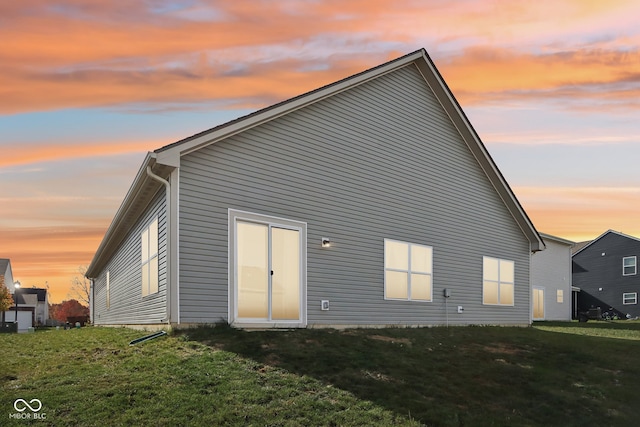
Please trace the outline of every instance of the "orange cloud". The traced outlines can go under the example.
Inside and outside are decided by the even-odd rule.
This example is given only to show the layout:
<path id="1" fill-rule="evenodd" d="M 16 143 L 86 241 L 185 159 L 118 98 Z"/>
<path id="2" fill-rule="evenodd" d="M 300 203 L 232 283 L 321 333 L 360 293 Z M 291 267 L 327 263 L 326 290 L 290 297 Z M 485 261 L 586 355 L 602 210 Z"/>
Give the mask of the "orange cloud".
<path id="1" fill-rule="evenodd" d="M 72 278 L 79 275 L 77 270 L 80 265 L 87 265 L 92 259 L 94 252 L 101 240 L 105 229 L 101 227 L 80 227 L 71 228 L 57 228 L 47 227 L 16 229 L 17 228 L 4 229 L 0 228 L 0 233 L 3 237 L 0 243 L 0 257 L 10 257 L 14 278 L 26 287 L 44 287 L 47 283 L 51 292 L 50 299 L 57 303 L 67 298 Z"/>
<path id="2" fill-rule="evenodd" d="M 6 151 L 0 158 L 0 168 L 49 161 L 97 156 L 105 156 L 139 152 L 145 152 L 153 150 L 169 142 L 159 143 L 155 141 L 117 141 L 108 143 L 75 144 L 53 143 L 50 142 L 44 143 L 21 145 L 17 145 Z"/>
<path id="3" fill-rule="evenodd" d="M 549 24 L 559 31 L 567 27 L 589 26 L 599 19 L 633 15 L 632 1 L 554 1 L 494 3 L 481 1 L 420 3 L 406 0 L 398 2 L 375 0 L 304 2 L 199 2 L 194 6 L 171 5 L 179 10 L 169 13 L 151 10 L 147 3 L 132 3 L 69 0 L 52 3 L 35 0 L 3 3 L 0 10 L 0 64 L 3 70 L 0 87 L 0 114 L 75 107 L 115 105 L 134 103 L 185 103 L 215 101 L 260 105 L 280 100 L 378 64 L 401 45 L 424 45 L 426 27 L 432 44 L 459 39 L 467 48 L 460 56 L 435 58 L 463 104 L 522 97 L 581 96 L 638 107 L 639 89 L 612 87 L 636 79 L 628 70 L 638 69 L 640 54 L 637 50 L 618 51 L 615 44 L 602 44 L 600 49 L 565 47 L 546 53 L 528 53 L 515 40 L 549 32 Z M 554 15 L 547 13 L 553 4 Z"/>
<path id="4" fill-rule="evenodd" d="M 367 68 L 364 63 L 359 67 L 353 65 L 357 62 L 352 60 L 326 70 L 304 71 L 299 69 L 305 65 L 294 61 L 282 61 L 276 64 L 252 64 L 249 70 L 236 73 L 222 66 L 216 74 L 199 74 L 197 69 L 159 70 L 146 72 L 109 70 L 72 72 L 62 78 L 49 74 L 32 75 L 9 69 L 4 76 L 7 85 L 0 89 L 0 113 L 13 113 L 21 111 L 40 110 L 89 106 L 102 106 L 133 103 L 164 103 L 173 104 L 233 100 L 233 107 L 244 107 L 258 103 L 263 105 L 292 96 L 345 77 L 355 69 L 359 71 Z M 36 93 L 47 93 L 48 97 L 37 97 Z M 22 90 L 14 90 L 10 88 L 25 88 Z"/>
<path id="5" fill-rule="evenodd" d="M 612 229 L 640 237 L 640 225 L 637 220 L 640 209 L 640 187 L 515 187 L 514 191 L 539 231 L 577 241 L 589 240 L 598 236 L 608 229 Z"/>
<path id="6" fill-rule="evenodd" d="M 512 51 L 500 48 L 478 47 L 469 49 L 462 55 L 451 59 L 441 64 L 445 79 L 450 82 L 453 90 L 464 103 L 476 103 L 490 101 L 506 102 L 510 99 L 527 98 L 558 98 L 568 103 L 576 99 L 587 99 L 620 103 L 640 109 L 640 104 L 637 100 L 640 95 L 639 77 L 633 70 L 640 70 L 640 50 L 622 52 L 616 51 L 593 51 L 589 50 L 536 55 Z"/>

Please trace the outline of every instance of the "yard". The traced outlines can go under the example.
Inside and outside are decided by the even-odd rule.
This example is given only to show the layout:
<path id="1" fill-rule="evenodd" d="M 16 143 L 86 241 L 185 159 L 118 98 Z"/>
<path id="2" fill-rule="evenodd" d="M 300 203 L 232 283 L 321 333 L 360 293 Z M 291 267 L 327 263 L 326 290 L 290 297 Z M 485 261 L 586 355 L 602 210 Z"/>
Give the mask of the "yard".
<path id="1" fill-rule="evenodd" d="M 113 425 L 230 425 L 311 426 L 340 425 L 527 426 L 638 425 L 640 398 L 640 321 L 576 323 L 537 323 L 532 328 L 472 327 L 401 329 L 313 330 L 246 332 L 223 327 L 207 327 L 171 333 L 167 336 L 133 346 L 128 342 L 146 333 L 127 329 L 91 328 L 40 331 L 30 334 L 0 334 L 0 425 L 108 426 Z"/>

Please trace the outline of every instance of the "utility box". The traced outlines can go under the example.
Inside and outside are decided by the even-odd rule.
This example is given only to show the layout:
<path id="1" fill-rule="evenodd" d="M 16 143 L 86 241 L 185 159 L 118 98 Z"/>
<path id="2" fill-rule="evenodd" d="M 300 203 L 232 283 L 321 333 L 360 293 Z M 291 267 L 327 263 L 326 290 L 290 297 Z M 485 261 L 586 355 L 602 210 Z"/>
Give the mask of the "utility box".
<path id="1" fill-rule="evenodd" d="M 17 331 L 17 322 L 4 322 L 0 323 L 0 333 L 16 333 Z"/>

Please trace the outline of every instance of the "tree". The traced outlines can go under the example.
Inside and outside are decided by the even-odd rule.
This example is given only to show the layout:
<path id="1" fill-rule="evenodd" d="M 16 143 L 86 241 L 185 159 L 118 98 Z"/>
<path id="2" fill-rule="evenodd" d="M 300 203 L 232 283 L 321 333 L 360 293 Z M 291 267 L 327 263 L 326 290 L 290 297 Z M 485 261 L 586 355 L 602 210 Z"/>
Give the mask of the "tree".
<path id="1" fill-rule="evenodd" d="M 67 296 L 78 301 L 82 303 L 87 306 L 91 305 L 90 304 L 90 281 L 86 277 L 87 266 L 80 266 L 77 270 L 80 275 L 73 278 L 71 282 L 72 283 L 70 292 Z"/>
<path id="2" fill-rule="evenodd" d="M 12 307 L 14 303 L 13 298 L 10 293 L 4 282 L 5 282 L 4 276 L 0 276 L 0 311 L 2 314 L 2 318 L 1 320 L 3 324 L 5 321 L 5 311 Z"/>
<path id="3" fill-rule="evenodd" d="M 70 299 L 63 302 L 59 304 L 52 304 L 50 307 L 50 317 L 54 319 L 62 322 L 66 322 L 68 317 L 89 317 L 89 308 L 83 305 L 75 299 Z"/>

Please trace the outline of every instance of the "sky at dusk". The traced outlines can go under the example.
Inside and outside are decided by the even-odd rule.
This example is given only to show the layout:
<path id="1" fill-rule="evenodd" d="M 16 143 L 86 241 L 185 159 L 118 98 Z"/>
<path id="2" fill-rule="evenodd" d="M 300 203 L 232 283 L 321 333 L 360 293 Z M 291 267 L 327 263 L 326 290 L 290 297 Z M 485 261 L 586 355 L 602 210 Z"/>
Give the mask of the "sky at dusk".
<path id="1" fill-rule="evenodd" d="M 79 266 L 88 265 L 143 160 L 145 153 L 245 114 L 425 47 L 538 230 L 575 241 L 593 239 L 609 228 L 640 237 L 640 25 L 640 1 L 529 0 L 392 0 L 198 1 L 24 0 L 0 2 L 0 258 L 11 258 L 14 277 L 28 287 L 49 285 L 53 303 L 68 299 L 69 286 Z"/>

